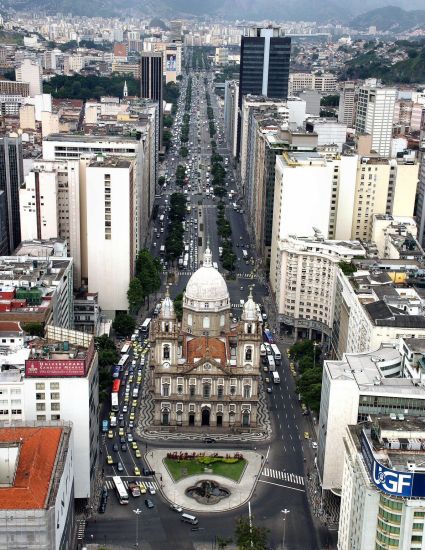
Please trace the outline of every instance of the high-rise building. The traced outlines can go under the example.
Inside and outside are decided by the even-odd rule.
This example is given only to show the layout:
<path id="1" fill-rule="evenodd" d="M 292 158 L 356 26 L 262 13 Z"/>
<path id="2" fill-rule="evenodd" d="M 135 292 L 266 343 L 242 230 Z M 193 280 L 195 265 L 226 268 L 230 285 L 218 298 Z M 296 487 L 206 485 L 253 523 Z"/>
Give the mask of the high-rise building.
<path id="1" fill-rule="evenodd" d="M 40 64 L 36 61 L 29 59 L 24 59 L 22 63 L 16 70 L 16 81 L 18 82 L 29 83 L 29 95 L 34 98 L 37 95 L 42 94 L 43 89 L 42 84 L 42 69 Z"/>
<path id="2" fill-rule="evenodd" d="M 425 436 L 423 417 L 416 417 L 409 415 L 408 419 L 400 413 L 372 415 L 369 422 L 347 426 L 341 448 L 344 455 L 344 464 L 337 550 L 386 550 L 390 548 L 407 549 L 419 549 L 423 547 L 425 521 L 425 477 L 423 443 Z"/>
<path id="3" fill-rule="evenodd" d="M 160 139 L 159 143 L 162 144 L 162 128 L 163 106 L 163 75 L 164 71 L 163 66 L 163 52 L 141 52 L 141 72 L 140 76 L 141 86 L 140 98 L 150 99 L 158 102 L 160 115 L 159 117 L 160 123 Z"/>
<path id="4" fill-rule="evenodd" d="M 11 254 L 21 241 L 19 194 L 19 190 L 24 181 L 23 160 L 22 141 L 20 136 L 11 136 L 0 136 L 0 191 L 4 191 L 7 208 L 6 212 L 8 233 L 8 253 Z"/>
<path id="5" fill-rule="evenodd" d="M 417 190 L 416 219 L 418 226 L 418 239 L 420 243 L 424 248 L 425 244 L 425 146 L 422 146 L 420 152 L 419 180 L 418 183 Z"/>
<path id="6" fill-rule="evenodd" d="M 86 170 L 86 209 L 91 214 L 87 216 L 87 255 L 88 291 L 99 293 L 99 304 L 102 310 L 114 315 L 118 312 L 125 312 L 128 308 L 127 291 L 134 272 L 136 252 L 137 192 L 134 179 L 135 165 L 131 159 L 115 157 L 89 161 Z"/>
<path id="7" fill-rule="evenodd" d="M 236 80 L 225 81 L 224 113 L 224 130 L 227 142 L 233 158 L 236 158 L 237 154 L 238 124 L 239 85 L 239 84 Z"/>
<path id="8" fill-rule="evenodd" d="M 395 103 L 398 91 L 394 88 L 386 88 L 382 87 L 365 85 L 360 88 L 358 96 L 355 125 L 355 129 L 357 133 L 362 134 L 366 133 L 372 135 L 372 150 L 381 156 L 386 157 L 390 156 Z"/>
<path id="9" fill-rule="evenodd" d="M 242 107 L 242 98 L 248 94 L 261 95 L 273 98 L 286 99 L 288 95 L 288 86 L 291 43 L 291 38 L 283 36 L 281 29 L 277 28 L 264 28 L 254 27 L 249 29 L 246 35 L 242 37 L 241 42 L 239 107 Z"/>

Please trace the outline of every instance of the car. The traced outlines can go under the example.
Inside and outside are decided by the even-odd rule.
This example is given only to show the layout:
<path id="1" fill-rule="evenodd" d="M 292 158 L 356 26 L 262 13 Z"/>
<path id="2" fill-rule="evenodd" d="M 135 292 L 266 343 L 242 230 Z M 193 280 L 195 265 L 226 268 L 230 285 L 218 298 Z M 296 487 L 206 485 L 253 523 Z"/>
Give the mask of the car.
<path id="1" fill-rule="evenodd" d="M 310 438 L 309 433 L 310 432 L 304 432 L 304 439 L 308 439 Z"/>
<path id="2" fill-rule="evenodd" d="M 109 439 L 112 439 L 114 435 L 112 430 L 109 430 L 107 435 Z"/>
<path id="3" fill-rule="evenodd" d="M 136 441 L 132 441 L 131 445 L 134 450 L 138 449 L 138 445 Z"/>
<path id="4" fill-rule="evenodd" d="M 135 414 L 133 411 L 131 414 L 130 412 L 129 419 L 132 421 L 136 420 L 135 419 Z"/>
<path id="5" fill-rule="evenodd" d="M 120 422 L 120 428 L 124 428 L 126 424 L 124 420 Z"/>
<path id="6" fill-rule="evenodd" d="M 183 512 L 183 508 L 180 506 L 176 504 L 171 504 L 170 507 L 170 509 L 178 513 L 182 513 Z"/>
<path id="7" fill-rule="evenodd" d="M 130 418 L 128 425 L 128 427 L 132 429 L 133 427 L 134 429 L 134 420 L 133 420 Z"/>
<path id="8" fill-rule="evenodd" d="M 122 427 L 119 428 L 119 433 L 117 434 L 121 437 L 124 436 L 124 428 Z"/>
<path id="9" fill-rule="evenodd" d="M 126 413 L 128 412 L 128 407 L 126 403 L 123 407 L 123 412 Z"/>
<path id="10" fill-rule="evenodd" d="M 154 507 L 154 503 L 149 499 L 145 499 L 145 504 L 148 509 L 150 509 Z"/>
<path id="11" fill-rule="evenodd" d="M 120 442 L 121 444 L 125 444 L 126 442 L 125 436 L 121 436 L 120 438 Z"/>
<path id="12" fill-rule="evenodd" d="M 317 442 L 312 442 L 312 447 L 313 449 L 317 449 L 318 447 L 318 446 Z"/>
<path id="13" fill-rule="evenodd" d="M 209 444 L 214 443 L 217 441 L 214 438 L 210 437 L 204 437 L 203 440 L 204 443 L 208 443 Z"/>
<path id="14" fill-rule="evenodd" d="M 124 471 L 124 470 L 123 466 L 121 462 L 118 462 L 117 465 L 117 470 L 120 472 Z"/>
<path id="15" fill-rule="evenodd" d="M 124 419 L 124 414 L 122 413 L 120 413 L 118 417 L 118 420 L 121 421 Z"/>
<path id="16" fill-rule="evenodd" d="M 135 407 L 137 406 L 137 399 L 133 399 L 132 402 L 132 406 Z"/>
<path id="17" fill-rule="evenodd" d="M 127 395 L 129 394 L 125 395 L 124 402 L 127 406 L 129 402 L 129 395 Z"/>
<path id="18" fill-rule="evenodd" d="M 133 435 L 131 433 L 127 433 L 127 441 L 131 443 L 132 441 L 133 443 Z"/>
<path id="19" fill-rule="evenodd" d="M 114 452 L 118 452 L 119 449 L 118 444 L 114 443 L 112 448 Z"/>
<path id="20" fill-rule="evenodd" d="M 141 456 L 141 453 L 139 449 L 136 449 L 135 453 L 135 457 L 137 458 L 141 458 L 142 454 Z"/>
<path id="21" fill-rule="evenodd" d="M 140 473 L 140 471 L 139 467 L 135 466 L 134 469 L 134 475 L 138 476 L 142 475 Z"/>
<path id="22" fill-rule="evenodd" d="M 272 393 L 272 388 L 271 387 L 267 387 L 267 393 Z"/>
<path id="23" fill-rule="evenodd" d="M 146 494 L 146 488 L 145 484 L 141 481 L 137 481 L 138 486 L 139 484 L 140 491 L 142 494 Z"/>
<path id="24" fill-rule="evenodd" d="M 113 460 L 111 455 L 107 455 L 106 460 L 107 464 L 109 465 L 113 464 Z"/>
<path id="25" fill-rule="evenodd" d="M 127 450 L 127 446 L 124 442 L 122 445 L 121 443 L 121 450 L 122 452 L 126 452 Z"/>
<path id="26" fill-rule="evenodd" d="M 155 495 L 156 494 L 156 490 L 152 487 L 150 486 L 149 485 L 148 490 L 151 495 Z"/>

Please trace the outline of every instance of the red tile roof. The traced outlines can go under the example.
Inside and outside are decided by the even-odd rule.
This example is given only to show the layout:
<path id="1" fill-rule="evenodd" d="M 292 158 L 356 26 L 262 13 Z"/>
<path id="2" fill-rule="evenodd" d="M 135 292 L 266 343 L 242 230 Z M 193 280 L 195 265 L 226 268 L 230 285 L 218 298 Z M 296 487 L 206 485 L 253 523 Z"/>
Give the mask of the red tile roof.
<path id="1" fill-rule="evenodd" d="M 211 357 L 211 358 L 220 360 L 221 365 L 226 367 L 226 344 L 218 338 L 214 338 L 202 336 L 191 339 L 187 343 L 187 361 L 190 365 L 194 363 L 195 358 L 203 358 L 207 356 Z"/>
<path id="2" fill-rule="evenodd" d="M 1 321 L 0 322 L 0 332 L 23 332 L 23 330 L 19 322 Z"/>
<path id="3" fill-rule="evenodd" d="M 20 427 L 18 428 L 0 428 L 0 443 L 21 441 L 21 447 L 18 459 L 18 464 L 13 487 L 0 487 L 0 509 L 44 509 L 48 494 L 50 482 L 55 462 L 62 431 L 60 427 L 44 427 L 32 428 Z"/>

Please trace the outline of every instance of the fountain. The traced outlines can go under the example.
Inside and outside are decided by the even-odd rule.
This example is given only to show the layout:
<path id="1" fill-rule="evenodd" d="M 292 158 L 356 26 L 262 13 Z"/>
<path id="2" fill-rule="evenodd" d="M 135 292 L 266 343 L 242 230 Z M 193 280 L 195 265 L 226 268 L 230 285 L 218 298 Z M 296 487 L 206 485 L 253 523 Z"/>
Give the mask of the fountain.
<path id="1" fill-rule="evenodd" d="M 210 480 L 201 480 L 193 486 L 186 489 L 185 494 L 191 498 L 194 498 L 198 503 L 207 505 L 219 503 L 223 499 L 229 497 L 231 493 L 227 488 L 220 486 L 217 482 Z"/>

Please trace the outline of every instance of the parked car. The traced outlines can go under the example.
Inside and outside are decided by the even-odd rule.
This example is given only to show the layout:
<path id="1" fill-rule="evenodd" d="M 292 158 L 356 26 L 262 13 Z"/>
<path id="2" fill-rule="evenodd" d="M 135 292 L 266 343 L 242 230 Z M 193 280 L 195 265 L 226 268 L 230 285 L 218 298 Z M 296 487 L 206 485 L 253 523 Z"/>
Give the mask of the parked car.
<path id="1" fill-rule="evenodd" d="M 170 507 L 170 509 L 178 513 L 182 513 L 183 512 L 183 508 L 180 506 L 176 504 L 171 504 Z"/>

